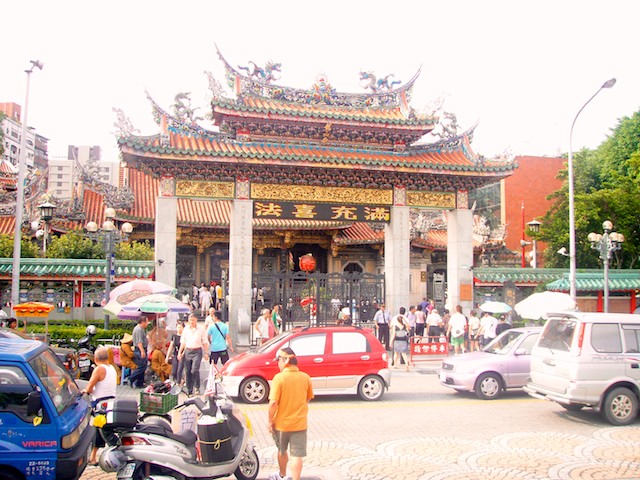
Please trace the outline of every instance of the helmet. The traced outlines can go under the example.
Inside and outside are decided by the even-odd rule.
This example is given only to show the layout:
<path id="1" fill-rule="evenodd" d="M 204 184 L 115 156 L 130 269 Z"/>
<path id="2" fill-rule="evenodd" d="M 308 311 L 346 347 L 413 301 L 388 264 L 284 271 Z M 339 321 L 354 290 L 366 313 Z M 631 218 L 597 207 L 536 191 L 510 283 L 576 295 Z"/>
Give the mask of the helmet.
<path id="1" fill-rule="evenodd" d="M 86 334 L 89 335 L 96 335 L 97 331 L 97 330 L 95 325 L 90 325 L 86 327 Z"/>
<path id="2" fill-rule="evenodd" d="M 118 447 L 111 447 L 105 449 L 100 456 L 99 461 L 99 465 L 104 471 L 109 472 L 115 472 L 119 470 L 126 464 L 127 460 L 126 455 L 122 452 L 116 449 Z"/>

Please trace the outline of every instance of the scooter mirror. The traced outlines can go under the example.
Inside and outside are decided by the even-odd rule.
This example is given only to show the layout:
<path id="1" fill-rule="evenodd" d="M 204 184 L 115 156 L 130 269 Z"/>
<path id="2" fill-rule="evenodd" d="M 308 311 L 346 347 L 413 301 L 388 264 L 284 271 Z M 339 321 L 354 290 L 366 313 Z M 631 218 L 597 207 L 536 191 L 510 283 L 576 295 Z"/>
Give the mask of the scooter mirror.
<path id="1" fill-rule="evenodd" d="M 182 391 L 180 386 L 178 385 L 173 385 L 170 390 L 169 393 L 172 395 L 178 395 Z"/>

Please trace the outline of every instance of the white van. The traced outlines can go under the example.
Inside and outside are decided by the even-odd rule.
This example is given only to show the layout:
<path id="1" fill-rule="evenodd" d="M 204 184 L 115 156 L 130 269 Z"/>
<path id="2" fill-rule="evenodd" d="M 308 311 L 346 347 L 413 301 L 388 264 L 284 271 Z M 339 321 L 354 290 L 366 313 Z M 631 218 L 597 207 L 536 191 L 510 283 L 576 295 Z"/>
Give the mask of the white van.
<path id="1" fill-rule="evenodd" d="M 577 411 L 586 406 L 594 408 L 612 425 L 628 425 L 636 420 L 640 395 L 640 315 L 609 313 L 562 312 L 546 314 L 547 321 L 538 341 L 531 354 L 531 369 L 529 382 L 524 389 L 532 396 L 557 402 L 567 410 Z"/>

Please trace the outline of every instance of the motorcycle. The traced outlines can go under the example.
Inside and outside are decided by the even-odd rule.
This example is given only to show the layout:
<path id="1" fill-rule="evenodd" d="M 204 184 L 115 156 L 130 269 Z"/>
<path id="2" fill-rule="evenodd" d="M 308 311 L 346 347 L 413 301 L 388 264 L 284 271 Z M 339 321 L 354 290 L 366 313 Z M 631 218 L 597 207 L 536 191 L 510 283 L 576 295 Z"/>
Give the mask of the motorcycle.
<path id="1" fill-rule="evenodd" d="M 88 325 L 85 331 L 85 335 L 76 342 L 76 346 L 78 355 L 78 365 L 80 372 L 81 379 L 89 379 L 95 366 L 94 357 L 95 348 L 91 342 L 92 338 L 96 335 L 97 331 L 96 327 L 93 325 Z"/>
<path id="2" fill-rule="evenodd" d="M 205 400 L 195 396 L 174 408 L 178 410 L 192 405 L 198 409 L 197 435 L 193 430 L 184 430 L 174 433 L 168 420 L 161 416 L 140 417 L 135 399 L 117 399 L 106 402 L 104 419 L 94 418 L 94 425 L 100 428 L 107 446 L 100 455 L 99 466 L 106 472 L 117 472 L 117 480 L 178 480 L 225 477 L 233 474 L 239 480 L 256 480 L 259 470 L 259 459 L 253 443 L 249 440 L 249 428 L 244 416 L 226 394 L 218 380 L 213 389 L 205 394 Z M 176 386 L 172 391 L 176 395 L 180 387 Z"/>

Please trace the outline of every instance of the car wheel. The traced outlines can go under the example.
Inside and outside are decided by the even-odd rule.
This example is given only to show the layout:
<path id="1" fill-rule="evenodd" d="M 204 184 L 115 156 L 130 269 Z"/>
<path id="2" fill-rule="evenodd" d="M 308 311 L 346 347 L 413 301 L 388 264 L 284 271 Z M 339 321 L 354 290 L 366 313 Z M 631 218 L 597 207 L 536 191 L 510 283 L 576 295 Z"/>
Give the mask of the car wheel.
<path id="1" fill-rule="evenodd" d="M 11 470 L 8 470 L 1 473 L 0 474 L 0 480 L 21 480 L 25 478 L 19 473 Z"/>
<path id="2" fill-rule="evenodd" d="M 601 413 L 607 421 L 613 425 L 621 426 L 630 424 L 635 421 L 638 411 L 638 400 L 635 394 L 627 388 L 621 387 L 614 389 L 606 395 L 605 399 L 601 408 Z"/>
<path id="3" fill-rule="evenodd" d="M 500 377 L 494 373 L 485 373 L 480 376 L 477 381 L 474 389 L 477 396 L 483 400 L 490 400 L 499 398 L 502 392 L 502 383 Z"/>
<path id="4" fill-rule="evenodd" d="M 250 377 L 243 381 L 240 387 L 240 397 L 243 402 L 253 404 L 263 403 L 267 401 L 269 392 L 269 387 L 267 381 L 258 377 Z"/>
<path id="5" fill-rule="evenodd" d="M 383 396 L 385 387 L 384 380 L 383 382 L 382 378 L 376 375 L 368 375 L 361 380 L 358 387 L 358 395 L 362 400 L 371 401 L 379 400 Z"/>
<path id="6" fill-rule="evenodd" d="M 572 412 L 576 412 L 581 410 L 584 406 L 584 405 L 572 403 L 570 404 L 561 404 L 562 407 L 568 411 Z"/>

